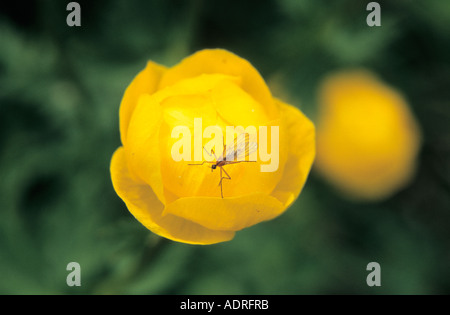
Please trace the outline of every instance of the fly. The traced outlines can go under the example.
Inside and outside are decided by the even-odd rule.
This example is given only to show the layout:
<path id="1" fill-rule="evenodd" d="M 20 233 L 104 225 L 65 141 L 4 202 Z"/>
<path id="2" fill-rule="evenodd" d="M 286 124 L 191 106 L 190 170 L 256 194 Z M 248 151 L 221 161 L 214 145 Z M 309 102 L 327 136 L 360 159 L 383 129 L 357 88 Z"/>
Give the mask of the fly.
<path id="1" fill-rule="evenodd" d="M 223 151 L 221 156 L 217 157 L 213 149 L 211 149 L 211 153 L 207 152 L 203 146 L 203 150 L 211 156 L 214 156 L 215 161 L 204 161 L 198 164 L 187 164 L 190 165 L 202 165 L 205 163 L 211 163 L 211 171 L 212 171 L 218 168 L 220 169 L 220 179 L 219 184 L 221 191 L 221 196 L 223 200 L 223 187 L 222 183 L 223 179 L 227 179 L 231 180 L 231 177 L 226 171 L 223 167 L 229 164 L 235 164 L 243 162 L 257 162 L 244 160 L 250 157 L 248 156 L 257 150 L 257 143 L 253 141 L 249 141 L 249 135 L 245 133 L 245 137 L 239 136 L 234 139 L 234 145 L 231 147 L 224 144 Z M 227 176 L 223 176 L 224 173 Z"/>

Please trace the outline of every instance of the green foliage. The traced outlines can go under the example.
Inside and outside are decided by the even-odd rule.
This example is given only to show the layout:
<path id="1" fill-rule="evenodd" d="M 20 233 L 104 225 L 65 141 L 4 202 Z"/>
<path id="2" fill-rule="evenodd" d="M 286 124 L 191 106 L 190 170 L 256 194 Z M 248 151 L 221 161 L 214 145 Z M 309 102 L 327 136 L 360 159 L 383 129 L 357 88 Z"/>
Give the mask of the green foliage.
<path id="1" fill-rule="evenodd" d="M 444 1 L 379 1 L 382 9 L 382 27 L 368 28 L 366 2 L 301 0 L 263 1 L 79 1 L 82 11 L 82 27 L 66 26 L 66 1 L 36 1 L 27 2 L 28 10 L 3 5 L 0 18 L 0 294 L 322 294 L 326 293 L 409 294 L 449 293 L 450 211 L 450 92 L 449 33 L 450 5 Z M 112 153 L 120 144 L 118 125 L 118 107 L 126 86 L 149 59 L 171 66 L 199 48 L 223 47 L 251 61 L 278 93 L 303 109 L 307 115 L 314 118 L 317 86 L 323 76 L 332 70 L 350 67 L 368 67 L 405 94 L 422 126 L 424 141 L 417 177 L 412 185 L 390 199 L 379 203 L 355 203 L 343 199 L 312 173 L 298 201 L 281 217 L 240 232 L 232 242 L 208 246 L 191 246 L 168 241 L 151 234 L 134 219 L 113 190 L 109 175 L 109 164 Z M 373 260 L 381 264 L 382 287 L 372 289 L 366 285 L 366 265 Z M 81 264 L 81 287 L 68 287 L 66 266 L 71 260 Z"/>

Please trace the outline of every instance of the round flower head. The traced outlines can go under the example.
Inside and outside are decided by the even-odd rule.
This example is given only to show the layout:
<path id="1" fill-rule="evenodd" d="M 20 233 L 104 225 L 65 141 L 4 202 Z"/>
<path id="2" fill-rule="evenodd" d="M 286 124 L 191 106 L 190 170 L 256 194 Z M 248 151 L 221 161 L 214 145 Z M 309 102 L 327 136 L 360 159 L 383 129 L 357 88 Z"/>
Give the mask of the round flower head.
<path id="1" fill-rule="evenodd" d="M 320 91 L 320 102 L 317 137 L 317 157 L 315 166 L 320 173 L 339 190 L 355 199 L 378 200 L 388 197 L 408 184 L 414 173 L 416 159 L 420 145 L 420 134 L 418 126 L 404 99 L 398 92 L 382 83 L 373 75 L 365 71 L 353 71 L 339 73 L 329 76 L 324 82 Z"/>
<path id="2" fill-rule="evenodd" d="M 211 244 L 232 239 L 236 231 L 273 218 L 285 211 L 298 196 L 308 176 L 315 153 L 314 126 L 298 109 L 273 98 L 265 82 L 249 62 L 225 50 L 201 50 L 170 69 L 150 61 L 144 70 L 137 75 L 125 92 L 120 107 L 120 131 L 122 144 L 113 155 L 110 169 L 114 189 L 126 204 L 129 210 L 143 225 L 156 234 L 175 241 L 196 244 Z M 251 154 L 256 154 L 256 159 L 251 162 L 237 161 L 238 155 L 248 160 Z M 239 131 L 230 137 L 229 126 Z M 243 129 L 247 135 L 240 138 Z M 215 139 L 214 146 L 207 143 Z"/>

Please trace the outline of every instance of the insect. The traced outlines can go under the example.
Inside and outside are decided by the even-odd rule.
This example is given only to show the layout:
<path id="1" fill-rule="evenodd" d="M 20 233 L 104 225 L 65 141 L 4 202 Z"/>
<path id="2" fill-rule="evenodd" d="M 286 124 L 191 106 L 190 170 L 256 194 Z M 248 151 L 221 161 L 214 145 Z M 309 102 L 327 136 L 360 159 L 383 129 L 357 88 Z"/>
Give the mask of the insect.
<path id="1" fill-rule="evenodd" d="M 220 170 L 220 179 L 219 184 L 221 191 L 221 196 L 223 200 L 223 187 L 222 183 L 223 179 L 227 179 L 231 180 L 231 177 L 226 171 L 223 167 L 229 164 L 235 164 L 243 162 L 257 162 L 244 160 L 251 154 L 257 150 L 257 142 L 251 141 L 249 139 L 249 134 L 246 133 L 245 136 L 240 135 L 234 139 L 234 146 L 226 146 L 224 141 L 222 156 L 221 154 L 218 158 L 212 148 L 210 153 L 203 147 L 206 153 L 210 156 L 214 156 L 215 161 L 203 161 L 202 163 L 194 164 L 187 164 L 190 165 L 202 165 L 206 163 L 211 163 L 211 173 L 217 168 L 221 169 Z M 224 172 L 226 176 L 222 176 Z"/>

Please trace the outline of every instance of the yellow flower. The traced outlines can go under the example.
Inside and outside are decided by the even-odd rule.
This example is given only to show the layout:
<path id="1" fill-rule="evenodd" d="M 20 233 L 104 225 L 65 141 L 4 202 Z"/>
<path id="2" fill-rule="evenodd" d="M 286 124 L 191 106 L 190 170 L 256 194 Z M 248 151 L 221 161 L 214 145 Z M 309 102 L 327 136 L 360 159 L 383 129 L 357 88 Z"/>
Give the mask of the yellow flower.
<path id="1" fill-rule="evenodd" d="M 120 107 L 120 131 L 122 144 L 113 155 L 110 168 L 114 189 L 126 204 L 130 212 L 147 228 L 158 235 L 176 241 L 194 244 L 211 244 L 232 239 L 237 231 L 277 216 L 287 209 L 298 196 L 305 182 L 315 155 L 314 126 L 298 109 L 273 98 L 263 79 L 249 62 L 225 50 L 216 49 L 198 51 L 170 69 L 150 61 L 144 70 L 137 75 L 125 92 Z M 197 162 L 175 159 L 172 153 L 178 138 L 174 137 L 174 131 L 179 125 L 194 132 L 196 119 L 201 119 L 203 132 L 209 126 L 216 126 L 225 133 L 226 126 L 278 127 L 279 139 L 269 137 L 267 147 L 277 144 L 279 151 L 278 167 L 273 171 L 260 171 L 266 162 L 259 159 L 254 163 L 239 163 L 222 166 L 232 179 L 220 181 L 219 168 L 214 169 L 213 164 L 188 165 Z M 194 139 L 194 145 L 184 153 L 197 155 L 194 149 L 196 132 L 188 140 Z M 201 161 L 205 161 L 209 154 L 205 147 Z M 200 139 L 200 147 L 205 146 L 205 139 Z M 220 156 L 222 151 L 216 148 L 215 154 Z M 231 144 L 223 137 L 227 147 Z M 257 142 L 260 149 L 264 144 Z"/>
<path id="2" fill-rule="evenodd" d="M 340 190 L 355 199 L 377 200 L 385 198 L 391 195 L 407 185 L 414 173 L 416 160 L 420 145 L 420 134 L 418 126 L 404 99 L 398 92 L 382 83 L 372 74 L 366 71 L 361 70 L 338 73 L 330 76 L 324 81 L 320 91 L 320 106 L 317 135 L 317 157 L 315 166 L 320 173 Z"/>

